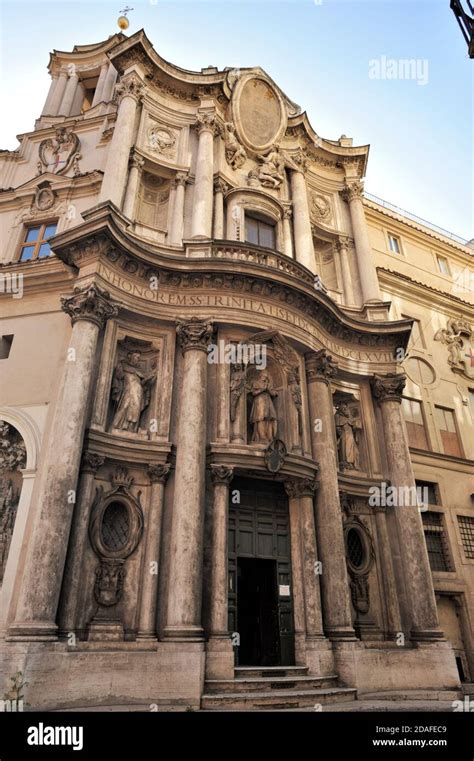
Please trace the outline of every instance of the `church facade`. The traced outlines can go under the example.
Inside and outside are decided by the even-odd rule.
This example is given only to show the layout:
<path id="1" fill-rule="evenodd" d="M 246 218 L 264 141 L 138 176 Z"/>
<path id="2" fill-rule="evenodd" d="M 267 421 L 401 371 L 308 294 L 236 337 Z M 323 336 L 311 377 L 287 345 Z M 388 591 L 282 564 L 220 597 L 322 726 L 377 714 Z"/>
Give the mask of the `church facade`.
<path id="1" fill-rule="evenodd" d="M 50 92 L 33 131 L 21 135 L 17 151 L 0 151 L 1 287 L 0 527 L 1 599 L 0 642 L 4 696 L 40 709 L 124 705 L 224 708 L 300 707 L 385 693 L 454 695 L 474 677 L 474 487 L 473 246 L 363 193 L 369 147 L 318 137 L 305 114 L 261 68 L 186 71 L 160 58 L 143 31 L 50 54 Z"/>

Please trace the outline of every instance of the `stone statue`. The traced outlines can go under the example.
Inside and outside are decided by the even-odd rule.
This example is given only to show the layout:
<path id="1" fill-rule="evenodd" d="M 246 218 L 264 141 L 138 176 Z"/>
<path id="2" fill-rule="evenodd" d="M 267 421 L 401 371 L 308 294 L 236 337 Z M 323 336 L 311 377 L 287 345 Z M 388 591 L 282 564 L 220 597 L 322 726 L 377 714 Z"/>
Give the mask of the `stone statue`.
<path id="1" fill-rule="evenodd" d="M 358 432 L 362 427 L 359 417 L 352 417 L 349 406 L 346 402 L 342 402 L 337 406 L 335 420 L 339 460 L 341 469 L 347 469 L 360 470 L 360 459 L 358 443 L 357 442 Z"/>
<path id="2" fill-rule="evenodd" d="M 247 155 L 244 149 L 236 137 L 234 125 L 230 122 L 225 122 L 224 127 L 225 153 L 227 162 L 231 165 L 233 169 L 240 169 L 246 160 Z"/>
<path id="3" fill-rule="evenodd" d="M 151 386 L 156 382 L 156 359 L 152 363 L 152 371 L 148 373 L 142 372 L 139 368 L 141 356 L 141 351 L 129 351 L 124 359 L 119 362 L 115 368 L 112 383 L 112 398 L 116 405 L 112 428 L 135 433 L 139 431 L 141 415 L 150 402 Z"/>
<path id="4" fill-rule="evenodd" d="M 243 390 L 246 384 L 246 366 L 242 363 L 234 363 L 231 367 L 230 392 L 230 418 L 233 423 L 235 421 L 237 412 L 237 406 Z"/>
<path id="5" fill-rule="evenodd" d="M 14 488 L 13 482 L 10 478 L 5 488 L 5 493 L 0 506 L 0 582 L 2 581 L 11 542 L 19 499 L 19 491 Z"/>
<path id="6" fill-rule="evenodd" d="M 262 161 L 262 165 L 259 167 L 258 174 L 258 178 L 262 186 L 276 189 L 279 187 L 284 179 L 285 164 L 285 160 L 281 154 L 278 146 L 274 145 L 267 156 L 258 155 L 258 158 Z"/>
<path id="7" fill-rule="evenodd" d="M 266 371 L 260 371 L 251 385 L 250 392 L 253 398 L 253 402 L 250 417 L 250 422 L 253 426 L 252 442 L 257 443 L 267 443 L 272 441 L 276 438 L 277 432 L 277 414 L 272 400 L 279 394 L 272 389 L 270 377 Z"/>
<path id="8" fill-rule="evenodd" d="M 453 318 L 448 320 L 446 328 L 440 329 L 435 333 L 434 340 L 439 341 L 448 347 L 448 364 L 454 369 L 464 370 L 466 365 L 466 357 L 470 357 L 466 352 L 466 348 L 473 336 L 474 332 L 470 324 L 463 320 L 457 320 Z"/>

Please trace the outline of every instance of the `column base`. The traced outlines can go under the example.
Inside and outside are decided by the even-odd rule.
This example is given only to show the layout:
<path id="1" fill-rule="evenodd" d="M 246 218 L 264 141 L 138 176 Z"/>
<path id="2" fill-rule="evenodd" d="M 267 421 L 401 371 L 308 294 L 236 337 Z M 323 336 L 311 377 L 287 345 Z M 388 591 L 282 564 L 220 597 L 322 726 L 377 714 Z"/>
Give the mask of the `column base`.
<path id="1" fill-rule="evenodd" d="M 189 624 L 191 625 L 172 625 L 165 627 L 163 635 L 163 640 L 168 641 L 174 641 L 178 642 L 183 641 L 196 642 L 200 642 L 204 641 L 204 632 L 203 627 Z"/>
<path id="2" fill-rule="evenodd" d="M 326 637 L 332 641 L 358 641 L 353 628 L 351 627 L 338 627 L 336 628 L 326 628 L 324 634 L 325 632 Z"/>
<path id="3" fill-rule="evenodd" d="M 17 622 L 11 625 L 8 629 L 6 640 L 9 641 L 58 641 L 58 627 L 55 622 L 29 621 L 24 622 Z"/>
<path id="4" fill-rule="evenodd" d="M 305 648 L 305 663 L 308 667 L 310 675 L 319 676 L 331 675 L 334 674 L 334 659 L 331 644 L 325 637 L 321 636 L 313 637 L 306 637 Z"/>
<path id="5" fill-rule="evenodd" d="M 335 670 L 341 683 L 347 687 L 357 687 L 357 652 L 362 646 L 359 640 L 355 639 L 352 641 L 334 641 L 332 645 L 334 658 Z"/>
<path id="6" fill-rule="evenodd" d="M 410 631 L 410 638 L 412 642 L 425 642 L 429 643 L 434 642 L 445 641 L 445 637 L 443 632 L 438 629 L 432 629 L 426 630 L 416 629 Z"/>
<path id="7" fill-rule="evenodd" d="M 383 635 L 380 629 L 373 621 L 363 622 L 359 622 L 355 621 L 354 628 L 356 634 L 360 640 L 367 641 L 383 641 Z"/>
<path id="8" fill-rule="evenodd" d="M 88 641 L 124 641 L 124 630 L 122 622 L 115 620 L 111 620 L 107 621 L 103 620 L 97 620 L 91 622 L 88 628 Z"/>
<path id="9" fill-rule="evenodd" d="M 219 635 L 217 636 L 211 636 L 206 645 L 206 662 L 205 673 L 206 679 L 233 679 L 234 675 L 235 657 L 231 639 L 228 635 Z"/>

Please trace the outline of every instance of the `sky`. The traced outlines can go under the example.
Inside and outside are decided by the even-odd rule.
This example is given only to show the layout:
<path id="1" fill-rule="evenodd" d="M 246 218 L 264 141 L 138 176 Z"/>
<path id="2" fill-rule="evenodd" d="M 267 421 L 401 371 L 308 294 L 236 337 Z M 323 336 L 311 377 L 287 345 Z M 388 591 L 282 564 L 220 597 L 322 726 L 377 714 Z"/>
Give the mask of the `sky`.
<path id="1" fill-rule="evenodd" d="M 354 139 L 354 145 L 371 144 L 365 190 L 467 239 L 474 238 L 474 61 L 468 58 L 466 44 L 447 0 L 244 0 L 236 3 L 230 0 L 131 0 L 129 36 L 143 27 L 160 56 L 179 66 L 198 71 L 205 66 L 262 67 L 288 96 L 305 110 L 318 136 L 337 140 L 342 133 Z M 116 21 L 125 2 L 64 0 L 37 2 L 0 0 L 1 87 L 2 117 L 0 121 L 0 149 L 16 149 L 16 135 L 32 130 L 46 97 L 50 80 L 47 71 L 50 50 L 71 50 L 74 45 L 99 42 L 118 31 Z"/>

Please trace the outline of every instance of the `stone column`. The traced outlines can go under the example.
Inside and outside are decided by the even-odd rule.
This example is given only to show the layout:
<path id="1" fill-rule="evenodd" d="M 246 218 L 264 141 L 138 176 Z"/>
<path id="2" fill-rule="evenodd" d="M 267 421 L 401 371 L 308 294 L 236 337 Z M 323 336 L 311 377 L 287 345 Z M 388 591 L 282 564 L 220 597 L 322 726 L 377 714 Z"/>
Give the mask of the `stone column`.
<path id="1" fill-rule="evenodd" d="M 121 210 L 123 193 L 126 181 L 130 151 L 133 141 L 136 117 L 136 112 L 144 90 L 144 85 L 136 73 L 132 72 L 122 78 L 116 88 L 119 100 L 118 114 L 111 142 L 109 147 L 100 195 L 99 202 L 110 200 Z"/>
<path id="2" fill-rule="evenodd" d="M 210 609 L 209 622 L 209 639 L 207 647 L 206 672 L 207 678 L 229 678 L 233 676 L 234 656 L 232 645 L 228 630 L 228 519 L 229 485 L 233 477 L 233 469 L 223 465 L 214 464 L 210 466 L 213 487 L 212 532 L 211 567 Z"/>
<path id="3" fill-rule="evenodd" d="M 174 181 L 175 192 L 174 205 L 169 234 L 168 239 L 169 243 L 177 246 L 181 246 L 183 241 L 184 215 L 185 192 L 185 188 L 188 176 L 186 172 L 177 172 Z"/>
<path id="4" fill-rule="evenodd" d="M 352 279 L 349 260 L 349 237 L 340 235 L 338 238 L 337 245 L 337 250 L 341 266 L 342 286 L 344 302 L 345 305 L 356 305 L 355 302 Z"/>
<path id="5" fill-rule="evenodd" d="M 291 226 L 291 221 L 293 212 L 291 207 L 285 207 L 283 215 L 283 242 L 284 252 L 288 257 L 293 258 L 293 246 Z"/>
<path id="6" fill-rule="evenodd" d="M 95 476 L 98 469 L 105 463 L 105 457 L 96 453 L 88 451 L 83 453 L 80 483 L 77 502 L 72 521 L 70 545 L 66 562 L 59 608 L 59 633 L 60 637 L 66 637 L 77 629 L 77 620 L 76 616 L 79 593 L 82 583 L 82 565 L 85 546 L 87 539 L 90 510 L 93 501 Z"/>
<path id="7" fill-rule="evenodd" d="M 177 323 L 177 333 L 184 357 L 178 421 L 175 484 L 170 547 L 169 591 L 165 638 L 176 640 L 200 640 L 204 637 L 201 622 L 204 506 L 205 490 L 206 423 L 207 405 L 207 349 L 213 335 L 213 325 L 211 321 L 195 317 Z"/>
<path id="8" fill-rule="evenodd" d="M 246 392 L 245 388 L 246 374 L 246 365 L 242 363 L 233 363 L 230 369 L 230 440 L 241 443 L 246 443 L 245 418 Z"/>
<path id="9" fill-rule="evenodd" d="M 99 77 L 95 91 L 92 103 L 92 107 L 94 107 L 100 103 L 103 99 L 103 95 L 105 83 L 107 78 L 107 74 L 109 66 L 108 62 L 102 65 L 100 71 Z"/>
<path id="10" fill-rule="evenodd" d="M 115 68 L 111 63 L 108 66 L 106 77 L 104 84 L 102 96 L 102 101 L 107 103 L 111 100 L 117 76 L 117 72 Z"/>
<path id="11" fill-rule="evenodd" d="M 333 403 L 330 382 L 337 371 L 337 365 L 324 350 L 306 354 L 306 370 L 307 374 L 313 457 L 318 462 L 320 474 L 316 516 L 319 552 L 322 565 L 321 586 L 323 605 L 324 631 L 332 639 L 354 639 L 351 617 L 351 609 L 345 555 L 345 547 L 338 487 L 338 474 L 334 422 Z"/>
<path id="12" fill-rule="evenodd" d="M 157 601 L 160 563 L 160 549 L 164 492 L 165 485 L 170 469 L 170 464 L 155 463 L 148 466 L 148 473 L 151 483 L 151 490 L 146 523 L 146 542 L 144 558 L 143 573 L 137 639 L 157 639 Z"/>
<path id="13" fill-rule="evenodd" d="M 348 182 L 342 193 L 343 199 L 349 203 L 352 226 L 362 292 L 363 302 L 367 303 L 381 301 L 381 297 L 373 255 L 368 233 L 363 204 L 363 194 L 364 190 L 362 181 L 357 180 Z"/>
<path id="14" fill-rule="evenodd" d="M 305 176 L 302 170 L 290 169 L 291 194 L 293 203 L 293 228 L 296 260 L 301 264 L 308 268 L 311 272 L 316 273 L 315 259 L 310 217 L 306 185 Z"/>
<path id="15" fill-rule="evenodd" d="M 291 544 L 291 569 L 293 618 L 295 637 L 295 659 L 296 665 L 306 665 L 305 628 L 305 605 L 301 538 L 300 517 L 300 509 L 299 498 L 295 484 L 298 482 L 292 478 L 284 484 L 289 501 L 290 540 Z"/>
<path id="16" fill-rule="evenodd" d="M 60 70 L 57 79 L 56 84 L 49 106 L 49 115 L 54 116 L 58 115 L 59 108 L 63 97 L 67 81 L 67 70 Z"/>
<path id="17" fill-rule="evenodd" d="M 408 612 L 411 622 L 411 639 L 421 641 L 430 641 L 443 638 L 439 625 L 435 598 L 431 573 L 420 512 L 415 498 L 416 486 L 412 468 L 405 427 L 401 412 L 401 400 L 406 381 L 405 375 L 395 373 L 382 376 L 375 375 L 372 383 L 373 395 L 379 404 L 381 412 L 386 455 L 388 465 L 391 487 L 396 489 L 397 503 L 394 509 L 402 556 L 404 584 L 407 591 Z"/>
<path id="18" fill-rule="evenodd" d="M 387 527 L 385 511 L 387 509 L 382 506 L 378 506 L 374 508 L 379 548 L 379 560 L 384 592 L 384 597 L 387 619 L 387 630 L 386 634 L 389 639 L 394 639 L 402 630 L 401 618 L 393 566 L 392 553 Z"/>
<path id="19" fill-rule="evenodd" d="M 54 99 L 54 93 L 59 80 L 58 73 L 52 75 L 52 79 L 46 100 L 42 111 L 41 116 L 47 115 L 51 115 L 51 105 Z"/>
<path id="20" fill-rule="evenodd" d="M 191 238 L 200 237 L 211 238 L 212 234 L 213 180 L 213 149 L 214 137 L 218 131 L 218 124 L 214 113 L 198 113 L 196 127 L 199 137 L 198 150 L 196 164 L 193 204 L 192 225 Z"/>
<path id="21" fill-rule="evenodd" d="M 30 638 L 55 639 L 57 630 L 56 617 L 75 501 L 84 430 L 87 416 L 87 407 L 99 333 L 107 320 L 117 315 L 119 309 L 110 302 L 109 294 L 93 284 L 82 289 L 76 287 L 73 296 L 62 298 L 62 308 L 71 318 L 73 326 L 66 360 L 60 384 L 61 393 L 56 405 L 47 448 L 44 452 L 40 484 L 36 498 L 38 508 L 25 567 L 15 621 L 9 629 L 10 636 Z"/>
<path id="22" fill-rule="evenodd" d="M 213 235 L 214 239 L 224 239 L 224 195 L 228 189 L 228 185 L 221 179 L 218 177 L 214 183 L 214 206 L 213 229 Z"/>
<path id="23" fill-rule="evenodd" d="M 71 114 L 71 109 L 77 90 L 79 79 L 75 67 L 71 67 L 71 71 L 69 75 L 60 107 L 59 114 L 66 117 Z"/>
<path id="24" fill-rule="evenodd" d="M 129 166 L 130 167 L 123 208 L 123 214 L 132 221 L 134 221 L 135 217 L 134 213 L 140 178 L 141 176 L 141 171 L 145 163 L 143 158 L 138 154 L 136 150 L 132 149 L 130 157 Z"/>

